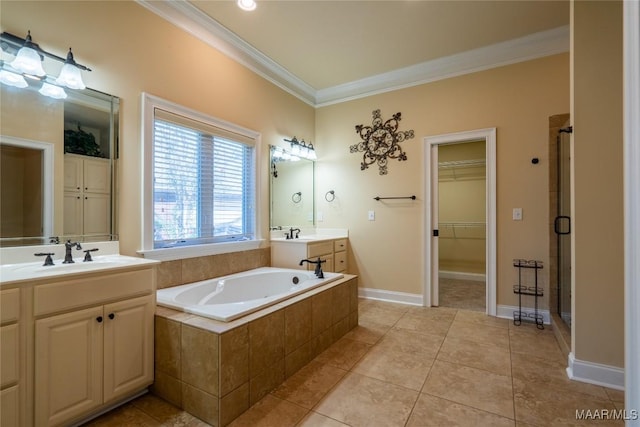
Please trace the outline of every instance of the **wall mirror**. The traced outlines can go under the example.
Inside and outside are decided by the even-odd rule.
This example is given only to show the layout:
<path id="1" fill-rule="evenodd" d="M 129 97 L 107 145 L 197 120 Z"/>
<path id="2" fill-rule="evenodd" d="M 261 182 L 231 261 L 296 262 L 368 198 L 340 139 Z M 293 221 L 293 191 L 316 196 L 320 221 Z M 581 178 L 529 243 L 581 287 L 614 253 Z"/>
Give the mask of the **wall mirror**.
<path id="1" fill-rule="evenodd" d="M 270 225 L 272 230 L 279 229 L 310 227 L 315 225 L 314 210 L 314 161 L 297 157 L 291 155 L 290 151 L 281 147 L 270 146 Z"/>
<path id="2" fill-rule="evenodd" d="M 31 84 L 27 87 L 19 88 L 1 85 L 0 170 L 0 247 L 19 246 L 54 243 L 68 239 L 76 241 L 98 241 L 117 240 L 116 205 L 117 183 L 115 169 L 117 158 L 119 101 L 117 97 L 90 89 L 67 90 L 67 99 L 54 99 L 40 94 L 38 84 Z"/>

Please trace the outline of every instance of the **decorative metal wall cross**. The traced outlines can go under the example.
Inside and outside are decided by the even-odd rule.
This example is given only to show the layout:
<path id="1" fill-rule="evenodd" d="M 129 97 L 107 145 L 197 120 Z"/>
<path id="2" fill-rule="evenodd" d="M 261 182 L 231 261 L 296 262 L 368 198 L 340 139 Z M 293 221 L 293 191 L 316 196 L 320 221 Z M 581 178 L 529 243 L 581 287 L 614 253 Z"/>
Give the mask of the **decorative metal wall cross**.
<path id="1" fill-rule="evenodd" d="M 392 118 L 383 122 L 379 109 L 372 112 L 373 118 L 371 126 L 357 125 L 355 127 L 356 131 L 363 140 L 359 143 L 350 146 L 350 153 L 364 152 L 361 164 L 361 170 L 366 170 L 372 163 L 377 163 L 379 168 L 379 175 L 387 175 L 387 168 L 388 158 L 398 159 L 398 161 L 403 161 L 407 160 L 406 152 L 403 151 L 399 143 L 414 137 L 414 130 L 398 131 L 399 122 L 401 119 L 401 113 L 399 112 L 393 115 Z"/>

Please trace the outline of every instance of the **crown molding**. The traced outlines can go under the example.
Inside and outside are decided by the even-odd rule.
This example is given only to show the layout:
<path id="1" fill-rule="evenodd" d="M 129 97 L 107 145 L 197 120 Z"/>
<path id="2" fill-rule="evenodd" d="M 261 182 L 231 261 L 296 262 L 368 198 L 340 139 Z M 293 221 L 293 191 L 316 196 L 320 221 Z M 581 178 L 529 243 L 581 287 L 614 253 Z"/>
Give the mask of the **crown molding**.
<path id="1" fill-rule="evenodd" d="M 414 86 L 507 65 L 570 51 L 570 35 L 569 26 L 564 26 L 523 37 L 424 62 L 411 66 L 372 76 L 366 78 L 316 91 L 316 107 L 324 106 Z"/>
<path id="2" fill-rule="evenodd" d="M 311 106 L 320 107 L 423 84 L 435 81 L 561 53 L 569 51 L 569 25 L 511 40 L 410 66 L 324 89 L 316 90 L 210 17 L 185 0 L 162 1 L 146 0 L 135 0 L 141 5 L 181 29 L 206 43 Z"/>
<path id="3" fill-rule="evenodd" d="M 315 106 L 315 89 L 301 80 L 229 30 L 185 0 L 160 1 L 150 0 L 136 0 L 137 3 L 181 29 L 197 38 L 266 79 L 287 92 L 295 96 L 310 105 Z"/>

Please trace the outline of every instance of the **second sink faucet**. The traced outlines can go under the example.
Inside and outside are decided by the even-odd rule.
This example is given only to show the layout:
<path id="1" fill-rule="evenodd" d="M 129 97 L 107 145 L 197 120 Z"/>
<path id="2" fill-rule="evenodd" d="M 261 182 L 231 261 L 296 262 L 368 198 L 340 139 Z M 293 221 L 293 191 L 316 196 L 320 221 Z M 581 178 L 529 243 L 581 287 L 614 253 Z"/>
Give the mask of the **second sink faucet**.
<path id="1" fill-rule="evenodd" d="M 290 231 L 287 233 L 286 231 L 285 234 L 287 240 L 292 239 L 294 239 L 294 232 L 296 232 L 295 237 L 295 238 L 299 238 L 299 233 L 302 231 L 298 228 L 290 228 Z"/>
<path id="2" fill-rule="evenodd" d="M 77 250 L 82 250 L 82 247 L 79 242 L 71 242 L 69 239 L 65 244 L 65 257 L 63 263 L 72 263 L 76 262 L 73 259 L 72 254 L 72 250 L 74 246 Z"/>

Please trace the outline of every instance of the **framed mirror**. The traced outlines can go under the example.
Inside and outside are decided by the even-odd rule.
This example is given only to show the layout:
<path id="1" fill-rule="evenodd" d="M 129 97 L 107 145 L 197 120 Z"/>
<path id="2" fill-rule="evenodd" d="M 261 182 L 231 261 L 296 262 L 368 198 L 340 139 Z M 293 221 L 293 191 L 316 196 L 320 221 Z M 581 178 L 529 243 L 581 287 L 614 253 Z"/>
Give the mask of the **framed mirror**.
<path id="1" fill-rule="evenodd" d="M 67 91 L 67 99 L 53 99 L 39 93 L 37 83 L 21 89 L 2 84 L 1 89 L 0 126 L 0 214 L 2 221 L 0 228 L 0 247 L 54 243 L 68 239 L 76 241 L 104 241 L 117 239 L 116 200 L 117 183 L 115 169 L 117 159 L 119 102 L 117 97 L 90 89 Z"/>
<path id="2" fill-rule="evenodd" d="M 314 207 L 314 171 L 315 165 L 314 161 L 292 156 L 289 150 L 275 146 L 270 146 L 270 226 L 272 230 L 279 229 L 311 227 L 315 226 Z"/>

